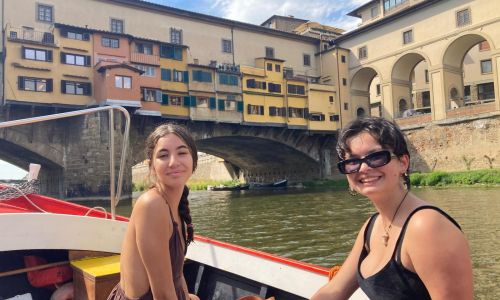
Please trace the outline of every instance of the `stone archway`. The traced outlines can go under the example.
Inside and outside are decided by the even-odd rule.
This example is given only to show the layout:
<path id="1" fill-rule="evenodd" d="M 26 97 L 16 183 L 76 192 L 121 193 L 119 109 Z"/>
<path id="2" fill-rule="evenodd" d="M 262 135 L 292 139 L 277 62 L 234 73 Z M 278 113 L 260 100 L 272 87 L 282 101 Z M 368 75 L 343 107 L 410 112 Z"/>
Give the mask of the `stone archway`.
<path id="1" fill-rule="evenodd" d="M 364 67 L 355 72 L 351 80 L 351 104 L 358 109 L 352 109 L 353 115 L 350 117 L 355 118 L 360 117 L 358 113 L 361 108 L 363 111 L 363 116 L 366 116 L 366 112 L 369 112 L 371 106 L 378 105 L 380 106 L 380 103 L 371 103 L 370 98 L 370 87 L 372 82 L 376 77 L 380 78 L 380 73 L 371 67 Z"/>
<path id="2" fill-rule="evenodd" d="M 414 114 L 419 114 L 427 111 L 418 112 L 419 108 L 423 108 L 423 101 L 420 99 L 424 97 L 422 91 L 428 90 L 427 69 L 427 65 L 429 65 L 429 61 L 424 54 L 413 52 L 402 55 L 397 61 L 396 61 L 392 69 L 391 76 L 392 97 L 391 101 L 392 105 L 390 107 L 393 111 L 393 117 L 398 118 L 410 116 Z M 418 93 L 413 91 L 417 87 Z M 430 107 L 430 103 L 427 103 Z"/>

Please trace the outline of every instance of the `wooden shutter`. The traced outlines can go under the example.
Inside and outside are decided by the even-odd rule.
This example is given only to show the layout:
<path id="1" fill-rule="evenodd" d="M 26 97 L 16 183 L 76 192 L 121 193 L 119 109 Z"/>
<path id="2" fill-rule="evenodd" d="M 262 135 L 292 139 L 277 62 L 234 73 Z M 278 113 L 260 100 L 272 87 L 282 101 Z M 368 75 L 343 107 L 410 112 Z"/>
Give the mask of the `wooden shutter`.
<path id="1" fill-rule="evenodd" d="M 256 83 L 255 79 L 247 79 L 247 87 L 250 88 L 254 88 L 256 87 Z"/>
<path id="2" fill-rule="evenodd" d="M 184 83 L 188 83 L 189 81 L 189 73 L 188 71 L 184 71 L 183 74 L 183 81 Z"/>
<path id="3" fill-rule="evenodd" d="M 61 80 L 61 93 L 66 94 L 66 80 Z"/>
<path id="4" fill-rule="evenodd" d="M 47 50 L 46 53 L 46 61 L 51 62 L 53 61 L 53 51 L 51 50 Z"/>
<path id="5" fill-rule="evenodd" d="M 88 33 L 83 33 L 82 36 L 84 41 L 89 41 L 90 39 L 90 34 Z"/>
<path id="6" fill-rule="evenodd" d="M 196 107 L 196 96 L 190 96 L 190 106 L 192 107 Z"/>
<path id="7" fill-rule="evenodd" d="M 269 115 L 272 116 L 276 116 L 276 107 L 269 107 Z"/>
<path id="8" fill-rule="evenodd" d="M 18 89 L 20 90 L 24 90 L 25 88 L 25 77 L 23 76 L 18 76 Z"/>
<path id="9" fill-rule="evenodd" d="M 47 79 L 46 88 L 46 92 L 52 92 L 53 90 L 53 80 L 51 79 Z"/>
<path id="10" fill-rule="evenodd" d="M 85 66 L 91 66 L 92 62 L 91 56 L 85 56 Z"/>
<path id="11" fill-rule="evenodd" d="M 250 114 L 251 110 L 251 104 L 248 104 L 247 107 L 247 113 Z"/>
<path id="12" fill-rule="evenodd" d="M 238 101 L 237 104 L 237 111 L 239 112 L 243 112 L 243 106 L 244 108 L 243 103 L 243 101 Z"/>
<path id="13" fill-rule="evenodd" d="M 223 99 L 218 99 L 218 110 L 221 111 L 225 111 L 225 100 Z"/>
<path id="14" fill-rule="evenodd" d="M 84 86 L 84 94 L 87 95 L 92 95 L 92 84 L 90 83 L 85 83 Z"/>
<path id="15" fill-rule="evenodd" d="M 162 105 L 168 105 L 169 103 L 169 98 L 168 94 L 163 93 L 162 96 Z"/>
<path id="16" fill-rule="evenodd" d="M 21 53 L 22 59 L 25 59 L 26 58 L 25 53 L 25 48 L 23 45 L 21 48 Z"/>
<path id="17" fill-rule="evenodd" d="M 209 108 L 213 110 L 214 109 L 216 109 L 216 99 L 212 97 L 210 97 L 209 100 Z"/>
<path id="18" fill-rule="evenodd" d="M 190 96 L 184 96 L 183 99 L 183 106 L 187 107 L 191 106 L 190 104 L 190 100 L 191 100 Z"/>
<path id="19" fill-rule="evenodd" d="M 66 53 L 62 52 L 60 54 L 60 62 L 64 64 L 66 63 Z"/>

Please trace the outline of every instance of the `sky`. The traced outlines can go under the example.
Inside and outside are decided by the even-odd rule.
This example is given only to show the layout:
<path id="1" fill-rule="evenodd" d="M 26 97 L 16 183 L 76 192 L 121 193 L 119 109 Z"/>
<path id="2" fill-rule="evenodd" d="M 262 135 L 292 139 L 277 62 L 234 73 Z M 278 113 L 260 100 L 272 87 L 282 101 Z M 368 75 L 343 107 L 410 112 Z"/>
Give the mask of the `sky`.
<path id="1" fill-rule="evenodd" d="M 367 0 L 146 0 L 146 1 L 186 10 L 210 15 L 252 24 L 259 25 L 273 15 L 293 16 L 296 18 L 319 22 L 319 23 L 340 28 L 347 30 L 353 30 L 361 21 L 357 18 L 346 16 L 347 13 L 369 1 Z"/>
<path id="2" fill-rule="evenodd" d="M 348 31 L 356 28 L 360 21 L 358 18 L 346 16 L 347 13 L 369 1 L 367 0 L 261 0 L 147 0 L 147 1 L 176 8 L 210 15 L 252 24 L 259 25 L 273 15 L 293 16 L 296 18 L 309 20 L 318 22 L 322 24 L 344 29 Z M 20 179 L 26 175 L 26 171 L 13 166 L 4 161 L 0 160 L 0 179 Z"/>

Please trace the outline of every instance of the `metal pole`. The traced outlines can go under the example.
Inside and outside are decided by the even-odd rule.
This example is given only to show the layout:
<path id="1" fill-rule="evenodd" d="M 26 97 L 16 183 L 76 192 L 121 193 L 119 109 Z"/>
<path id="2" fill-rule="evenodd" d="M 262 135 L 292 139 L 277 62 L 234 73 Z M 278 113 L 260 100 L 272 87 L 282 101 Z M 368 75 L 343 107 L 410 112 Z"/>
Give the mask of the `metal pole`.
<path id="1" fill-rule="evenodd" d="M 110 109 L 109 114 L 109 138 L 110 160 L 110 191 L 111 211 L 112 219 L 116 219 L 116 214 L 115 209 L 116 211 L 115 200 L 115 170 L 114 147 L 114 111 Z"/>

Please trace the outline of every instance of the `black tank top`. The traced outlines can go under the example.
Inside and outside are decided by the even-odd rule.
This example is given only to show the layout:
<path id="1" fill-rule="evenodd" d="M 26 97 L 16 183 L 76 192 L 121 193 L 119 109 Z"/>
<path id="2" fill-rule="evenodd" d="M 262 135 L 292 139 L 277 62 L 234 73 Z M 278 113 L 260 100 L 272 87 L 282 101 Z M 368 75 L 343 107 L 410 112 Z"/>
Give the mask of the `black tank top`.
<path id="1" fill-rule="evenodd" d="M 408 217 L 403 226 L 391 258 L 387 264 L 380 271 L 373 275 L 365 278 L 361 274 L 360 269 L 362 261 L 365 259 L 369 252 L 370 238 L 374 223 L 379 213 L 372 215 L 365 229 L 364 236 L 364 246 L 359 259 L 358 265 L 357 280 L 360 287 L 371 300 L 381 299 L 386 300 L 419 299 L 431 299 L 428 291 L 424 284 L 417 274 L 405 268 L 401 262 L 401 247 L 407 226 L 412 216 L 418 211 L 425 209 L 432 209 L 437 211 L 447 218 L 460 229 L 459 224 L 452 218 L 439 208 L 432 206 L 422 206 L 415 209 Z"/>

